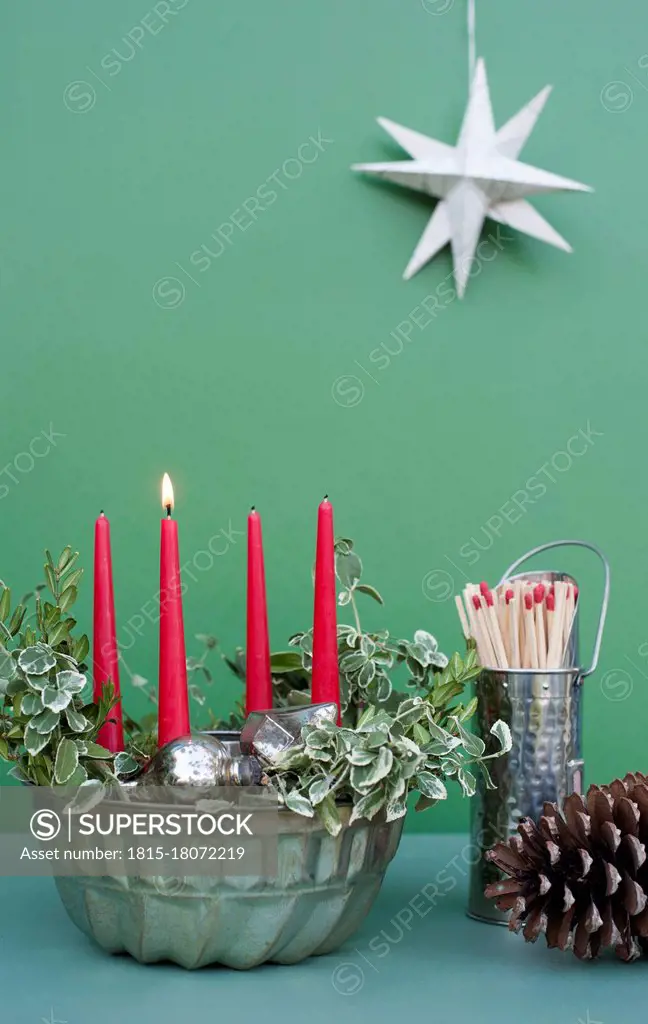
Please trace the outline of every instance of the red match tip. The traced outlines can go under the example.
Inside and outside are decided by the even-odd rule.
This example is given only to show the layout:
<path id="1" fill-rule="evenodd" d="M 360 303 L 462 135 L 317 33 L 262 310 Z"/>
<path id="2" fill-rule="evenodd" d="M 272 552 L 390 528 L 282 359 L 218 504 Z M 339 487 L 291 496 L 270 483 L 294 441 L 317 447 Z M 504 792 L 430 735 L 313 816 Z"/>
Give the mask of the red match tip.
<path id="1" fill-rule="evenodd" d="M 492 592 L 489 589 L 484 595 L 486 602 L 489 607 L 492 607 L 494 603 Z"/>
<path id="2" fill-rule="evenodd" d="M 555 594 L 549 593 L 546 598 L 546 607 L 548 611 L 555 612 Z"/>
<path id="3" fill-rule="evenodd" d="M 532 610 L 533 606 L 533 595 L 529 593 L 525 593 L 524 598 L 525 608 L 528 610 Z"/>
<path id="4" fill-rule="evenodd" d="M 488 593 L 490 588 L 489 587 L 487 582 L 485 581 L 481 581 L 479 587 L 481 593 L 484 597 Z"/>
<path id="5" fill-rule="evenodd" d="M 514 597 L 514 590 L 512 589 L 507 589 L 505 593 L 505 599 L 507 604 L 511 603 L 510 602 Z"/>
<path id="6" fill-rule="evenodd" d="M 540 604 L 544 600 L 545 592 L 545 588 L 543 584 L 539 583 L 534 589 L 533 593 L 535 602 L 536 604 Z"/>
<path id="7" fill-rule="evenodd" d="M 481 604 L 479 596 L 475 595 L 472 596 L 472 601 L 474 606 L 477 611 L 481 608 Z"/>

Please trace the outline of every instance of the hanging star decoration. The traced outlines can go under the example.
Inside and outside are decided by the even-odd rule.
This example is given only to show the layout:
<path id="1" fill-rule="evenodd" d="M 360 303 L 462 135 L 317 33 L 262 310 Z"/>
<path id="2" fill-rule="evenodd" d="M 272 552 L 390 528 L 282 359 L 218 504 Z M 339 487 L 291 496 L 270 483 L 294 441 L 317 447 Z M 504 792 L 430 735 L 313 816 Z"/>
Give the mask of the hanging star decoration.
<path id="1" fill-rule="evenodd" d="M 50 1017 L 48 1018 L 41 1018 L 42 1024 L 67 1024 L 67 1022 L 59 1020 L 60 1019 L 55 1018 L 53 1008 L 51 1008 Z"/>
<path id="2" fill-rule="evenodd" d="M 480 59 L 476 66 L 457 146 L 453 147 L 381 117 L 377 120 L 410 156 L 411 160 L 353 165 L 352 170 L 373 175 L 439 199 L 403 276 L 408 281 L 447 244 L 451 245 L 456 286 L 459 297 L 464 295 L 484 221 L 488 218 L 569 252 L 572 247 L 527 200 L 526 196 L 566 190 L 592 192 L 590 187 L 521 162 L 517 158 L 530 135 L 552 88 L 547 86 L 500 129 L 495 128 L 484 60 Z"/>

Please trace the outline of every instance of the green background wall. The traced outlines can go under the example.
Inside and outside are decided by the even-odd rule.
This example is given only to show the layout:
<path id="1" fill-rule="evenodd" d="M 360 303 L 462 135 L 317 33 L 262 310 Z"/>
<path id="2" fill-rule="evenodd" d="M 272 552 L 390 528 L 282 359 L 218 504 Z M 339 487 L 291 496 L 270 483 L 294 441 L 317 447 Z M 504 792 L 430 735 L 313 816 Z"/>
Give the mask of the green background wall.
<path id="1" fill-rule="evenodd" d="M 183 560 L 192 568 L 186 602 L 187 636 L 212 629 L 229 651 L 244 640 L 245 510 L 254 501 L 264 515 L 273 647 L 312 620 L 310 575 L 317 503 L 326 490 L 334 499 L 338 532 L 355 537 L 369 580 L 385 593 L 386 608 L 367 607 L 365 623 L 403 635 L 428 627 L 448 651 L 460 641 L 450 592 L 467 576 L 494 580 L 512 559 L 537 542 L 580 535 L 601 544 L 613 564 L 613 594 L 601 668 L 587 683 L 585 737 L 590 781 L 645 767 L 645 723 L 648 710 L 645 425 L 645 157 L 648 92 L 645 3 L 512 0 L 478 5 L 478 49 L 487 62 L 497 123 L 501 123 L 549 81 L 557 87 L 523 156 L 530 162 L 594 185 L 596 194 L 542 197 L 536 205 L 574 245 L 573 257 L 507 231 L 501 252 L 470 281 L 466 301 L 449 303 L 399 351 L 391 332 L 446 280 L 452 266 L 446 252 L 408 284 L 400 276 L 432 208 L 425 199 L 351 175 L 349 164 L 400 156 L 373 119 L 380 114 L 454 143 L 467 95 L 464 0 L 273 0 L 177 0 L 157 7 L 118 0 L 108 4 L 24 2 L 5 6 L 1 16 L 3 182 L 0 220 L 1 374 L 0 576 L 20 591 L 40 580 L 43 546 L 77 545 L 90 565 L 93 521 L 102 506 L 111 518 L 120 633 L 130 670 L 155 680 L 157 628 L 148 621 L 132 646 L 127 626 L 157 591 L 159 483 L 165 469 L 175 481 Z M 551 563 L 575 571 L 583 583 L 583 616 L 595 617 L 600 575 L 584 557 L 559 555 Z M 468 805 L 455 797 L 409 826 L 436 830 L 465 827 Z M 225 712 L 239 688 L 217 664 L 213 706 Z M 230 240 L 219 257 L 190 261 L 199 247 L 224 248 L 210 236 L 224 223 Z M 255 222 L 235 212 L 266 183 L 265 200 Z M 29 443 L 54 427 L 50 453 L 29 463 Z M 508 503 L 522 489 L 529 499 L 514 523 L 497 511 Z M 208 569 L 207 544 L 229 531 L 227 549 Z M 91 587 L 87 581 L 79 612 L 89 629 Z M 124 678 L 129 710 L 144 708 Z M 564 456 L 568 440 L 582 430 L 590 435 Z M 321 151 L 299 146 L 320 135 Z M 284 163 L 300 151 L 310 163 Z"/>

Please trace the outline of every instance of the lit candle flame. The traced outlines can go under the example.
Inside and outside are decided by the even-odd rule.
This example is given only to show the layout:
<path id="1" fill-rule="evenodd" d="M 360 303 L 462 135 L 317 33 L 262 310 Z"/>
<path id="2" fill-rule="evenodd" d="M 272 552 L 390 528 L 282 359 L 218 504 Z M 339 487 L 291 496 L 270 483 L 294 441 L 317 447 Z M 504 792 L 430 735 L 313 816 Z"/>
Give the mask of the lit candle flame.
<path id="1" fill-rule="evenodd" d="M 163 477 L 162 488 L 162 504 L 164 509 L 173 511 L 174 506 L 174 496 L 173 487 L 169 476 L 166 472 Z"/>

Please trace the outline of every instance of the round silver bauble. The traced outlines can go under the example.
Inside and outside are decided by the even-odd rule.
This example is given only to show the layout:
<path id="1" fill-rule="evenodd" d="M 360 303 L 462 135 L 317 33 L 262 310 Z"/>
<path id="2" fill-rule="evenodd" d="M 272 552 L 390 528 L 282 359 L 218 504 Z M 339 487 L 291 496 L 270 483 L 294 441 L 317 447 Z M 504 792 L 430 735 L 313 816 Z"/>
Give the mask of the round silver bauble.
<path id="1" fill-rule="evenodd" d="M 223 743 L 215 737 L 202 733 L 194 733 L 179 738 L 163 746 L 149 763 L 136 781 L 139 787 L 173 787 L 179 791 L 185 790 L 187 799 L 192 800 L 196 789 L 207 790 L 222 786 L 235 786 L 258 785 L 261 780 L 261 769 L 255 758 L 242 756 L 231 756 Z"/>

